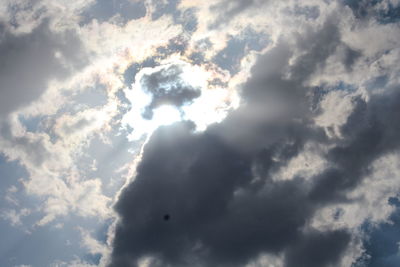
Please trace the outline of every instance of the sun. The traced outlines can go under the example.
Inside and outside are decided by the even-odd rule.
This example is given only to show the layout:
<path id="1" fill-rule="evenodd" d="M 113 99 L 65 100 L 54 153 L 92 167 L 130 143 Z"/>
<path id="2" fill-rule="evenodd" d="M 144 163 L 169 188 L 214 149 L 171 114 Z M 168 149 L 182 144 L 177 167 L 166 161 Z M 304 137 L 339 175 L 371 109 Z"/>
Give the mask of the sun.
<path id="1" fill-rule="evenodd" d="M 181 114 L 178 109 L 172 106 L 166 105 L 165 105 L 156 109 L 154 112 L 153 119 L 152 117 L 151 123 L 156 127 L 164 125 L 169 125 L 178 121 L 182 120 L 182 118 Z"/>
<path id="2" fill-rule="evenodd" d="M 196 65 L 191 64 L 182 60 L 176 59 L 152 68 L 142 68 L 135 76 L 135 81 L 132 85 L 132 89 L 124 89 L 125 97 L 131 102 L 131 109 L 122 117 L 122 126 L 128 126 L 133 130 L 128 137 L 131 140 L 137 140 L 145 135 L 149 135 L 160 126 L 172 124 L 179 121 L 192 121 L 195 125 L 197 131 L 202 131 L 206 129 L 208 125 L 223 120 L 232 107 L 227 99 L 232 98 L 231 92 L 225 88 L 209 88 L 210 81 L 215 78 L 213 72 Z"/>

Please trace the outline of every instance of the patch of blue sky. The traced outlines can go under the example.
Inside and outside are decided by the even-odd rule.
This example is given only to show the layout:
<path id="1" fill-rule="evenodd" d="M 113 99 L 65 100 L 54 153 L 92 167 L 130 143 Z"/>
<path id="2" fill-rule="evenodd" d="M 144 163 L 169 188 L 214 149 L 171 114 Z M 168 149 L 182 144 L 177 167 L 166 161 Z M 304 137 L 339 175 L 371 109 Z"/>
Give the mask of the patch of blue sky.
<path id="1" fill-rule="evenodd" d="M 320 11 L 318 6 L 303 5 L 299 5 L 297 4 L 292 8 L 286 8 L 285 11 L 288 15 L 293 16 L 302 16 L 306 18 L 307 19 L 313 20 L 317 19 L 320 15 Z"/>
<path id="2" fill-rule="evenodd" d="M 258 33 L 250 28 L 246 28 L 241 34 L 235 37 L 231 37 L 227 44 L 227 46 L 223 49 L 215 56 L 213 61 L 220 67 L 227 70 L 232 74 L 236 74 L 240 68 L 240 62 L 243 58 L 250 50 L 256 51 L 260 51 L 270 42 L 269 37 L 262 33 Z"/>
<path id="3" fill-rule="evenodd" d="M 200 64 L 205 62 L 204 55 L 204 51 L 212 49 L 213 45 L 209 39 L 207 38 L 199 40 L 196 44 L 196 47 L 198 51 L 192 53 L 189 57 L 195 64 Z"/>
<path id="4" fill-rule="evenodd" d="M 130 109 L 131 105 L 130 101 L 127 98 L 123 90 L 117 90 L 115 94 L 115 95 L 121 103 L 120 107 L 119 105 L 120 113 L 124 113 L 121 115 L 117 115 L 118 118 L 122 117 L 123 115 L 124 114 Z M 131 88 L 131 86 L 128 87 Z"/>
<path id="5" fill-rule="evenodd" d="M 30 262 L 29 257 L 25 258 L 26 259 L 17 258 L 19 252 L 19 248 L 25 243 L 25 239 L 29 238 L 29 234 L 25 232 L 20 229 L 10 225 L 8 221 L 0 220 L 0 234 L 1 238 L 0 247 L 0 266 L 8 267 L 25 264 L 26 265 Z"/>
<path id="6" fill-rule="evenodd" d="M 354 85 L 346 83 L 342 81 L 332 84 L 323 84 L 320 86 L 313 87 L 310 89 L 309 98 L 310 103 L 312 111 L 318 110 L 318 108 L 321 102 L 329 92 L 334 91 L 343 91 L 349 93 L 356 91 L 358 87 Z"/>
<path id="7" fill-rule="evenodd" d="M 101 253 L 97 253 L 95 254 L 87 254 L 82 257 L 83 261 L 90 264 L 98 265 L 100 262 L 102 255 Z"/>
<path id="8" fill-rule="evenodd" d="M 386 86 L 389 80 L 387 75 L 383 75 L 373 78 L 366 82 L 365 86 L 367 90 L 382 89 Z"/>
<path id="9" fill-rule="evenodd" d="M 107 239 L 107 232 L 114 219 L 110 219 L 104 220 L 93 217 L 82 217 L 72 213 L 71 213 L 65 217 L 57 219 L 49 225 L 44 227 L 58 231 L 59 237 L 56 238 L 68 247 L 75 247 L 62 257 L 58 258 L 54 260 L 66 261 L 67 262 L 72 260 L 77 257 L 84 259 L 87 263 L 97 265 L 100 259 L 100 255 L 97 253 L 90 253 L 89 249 L 84 244 L 82 241 L 83 237 L 81 231 L 86 231 L 90 236 L 101 244 L 106 245 Z M 59 239 L 60 236 L 67 238 Z M 62 228 L 57 226 L 62 225 Z"/>
<path id="10" fill-rule="evenodd" d="M 32 132 L 37 132 L 41 131 L 41 123 L 44 118 L 45 120 L 45 116 L 39 116 L 29 117 L 21 116 L 21 114 L 18 118 L 21 123 L 26 129 L 27 131 Z"/>
<path id="11" fill-rule="evenodd" d="M 360 18 L 365 18 L 369 14 L 370 8 L 376 5 L 383 0 L 342 0 L 344 4 L 348 6 L 352 11 L 355 17 Z"/>
<path id="12" fill-rule="evenodd" d="M 337 83 L 330 85 L 324 86 L 327 91 L 342 91 L 353 92 L 357 90 L 358 88 L 356 85 L 350 84 L 343 81 L 338 81 Z"/>
<path id="13" fill-rule="evenodd" d="M 0 227 L 0 236 L 6 233 L 10 234 L 14 231 L 8 232 L 7 228 L 17 228 L 21 231 L 30 231 L 33 225 L 40 219 L 42 215 L 37 213 L 38 206 L 41 200 L 36 196 L 26 194 L 24 187 L 21 181 L 27 179 L 29 175 L 25 169 L 16 161 L 7 161 L 4 157 L 0 155 L 0 194 L 1 198 L 0 205 L 0 212 L 2 215 L 0 219 L 1 224 L 7 225 L 7 227 Z M 17 215 L 22 212 L 22 206 L 29 213 L 27 213 L 19 217 L 19 222 L 14 223 L 4 215 L 12 211 Z M 4 253 L 4 249 L 0 247 L 0 256 Z M 13 234 L 9 238 L 13 239 Z M 0 266 L 4 266 L 1 263 L 0 261 Z"/>
<path id="14" fill-rule="evenodd" d="M 184 11 L 181 16 L 176 19 L 176 23 L 182 24 L 184 31 L 188 33 L 192 33 L 196 31 L 198 25 L 198 21 L 196 16 L 195 15 L 195 9 L 193 8 L 191 8 Z"/>
<path id="15" fill-rule="evenodd" d="M 29 177 L 28 176 L 28 174 L 26 170 L 16 161 L 8 161 L 0 152 L 0 196 L 4 196 L 9 187 L 14 186 L 20 187 L 20 183 L 17 181 L 21 178 Z M 0 204 L 2 203 L 1 201 Z"/>
<path id="16" fill-rule="evenodd" d="M 378 21 L 383 24 L 394 23 L 396 23 L 400 21 L 400 5 L 398 6 L 394 6 L 391 4 L 389 4 L 389 8 L 386 10 L 380 10 L 378 13 Z"/>
<path id="17" fill-rule="evenodd" d="M 23 264 L 35 266 L 50 266 L 51 263 L 57 260 L 69 261 L 73 259 L 74 255 L 81 256 L 82 254 L 82 248 L 76 244 L 72 245 L 74 243 L 80 241 L 80 233 L 76 231 L 75 226 L 65 226 L 61 229 L 51 226 L 36 227 L 29 233 L 22 231 L 18 228 L 12 227 L 8 225 L 4 225 L 0 222 L 2 234 L 2 243 L 6 243 L 5 247 L 0 250 L 0 266 L 5 267 L 9 267 L 21 265 Z"/>
<path id="18" fill-rule="evenodd" d="M 157 58 L 163 59 L 166 58 L 172 54 L 178 53 L 182 54 L 186 49 L 188 43 L 186 38 L 182 35 L 180 35 L 170 40 L 166 46 L 162 46 L 157 48 Z"/>
<path id="19" fill-rule="evenodd" d="M 114 223 L 115 219 L 116 218 L 112 218 L 98 223 L 92 234 L 92 237 L 98 241 L 103 244 L 106 244 L 108 237 L 109 227 Z"/>
<path id="20" fill-rule="evenodd" d="M 82 19 L 81 23 L 86 24 L 90 22 L 94 19 L 100 22 L 109 21 L 113 16 L 119 15 L 123 23 L 125 23 L 128 21 L 141 18 L 146 15 L 146 8 L 143 1 L 116 0 L 97 0 L 95 3 L 82 12 Z"/>
<path id="21" fill-rule="evenodd" d="M 359 259 L 353 266 L 374 267 L 396 267 L 400 266 L 400 255 L 399 251 L 400 233 L 400 201 L 396 198 L 391 198 L 387 201 L 396 208 L 395 212 L 390 217 L 391 223 L 384 223 L 379 225 L 378 227 L 374 226 L 367 222 L 362 227 L 368 237 L 364 240 L 365 254 L 369 256 Z"/>
<path id="22" fill-rule="evenodd" d="M 138 63 L 134 63 L 129 66 L 124 73 L 124 80 L 125 84 L 131 88 L 131 86 L 134 82 L 135 84 L 135 77 L 138 72 L 143 68 L 148 68 L 146 67 L 153 68 L 158 65 L 157 64 L 155 58 L 151 57 L 152 58 L 148 58 L 142 62 Z"/>
<path id="23" fill-rule="evenodd" d="M 22 207 L 30 209 L 32 213 L 21 219 L 21 225 L 12 225 L 7 219 L 0 219 L 0 234 L 2 241 L 0 245 L 0 266 L 4 267 L 21 265 L 48 266 L 53 262 L 58 261 L 68 262 L 77 257 L 82 259 L 91 264 L 99 264 L 100 254 L 91 254 L 81 247 L 81 236 L 75 225 L 92 230 L 95 238 L 104 244 L 106 240 L 108 227 L 112 221 L 102 222 L 95 218 L 84 218 L 71 214 L 57 219 L 44 227 L 33 227 L 44 215 L 38 212 L 39 199 L 26 195 L 21 184 L 18 180 L 22 178 L 27 178 L 28 174 L 16 161 L 8 162 L 4 157 L 0 157 L 0 192 L 2 196 L 6 196 L 8 188 L 12 186 L 16 188 L 16 198 Z M 81 169 L 94 177 L 100 177 L 107 184 L 113 177 L 121 180 L 114 183 L 112 187 L 104 186 L 107 196 L 113 196 L 125 181 L 114 171 L 133 159 L 133 155 L 128 150 L 135 147 L 127 141 L 125 136 L 112 133 L 112 146 L 104 143 L 99 139 L 95 138 L 88 150 L 91 160 L 96 159 L 98 163 L 96 170 Z M 4 210 L 14 209 L 18 212 L 19 206 L 5 201 L 0 201 L 0 207 Z M 89 166 L 88 162 L 83 165 Z"/>
<path id="24" fill-rule="evenodd" d="M 166 15 L 171 15 L 175 24 L 182 24 L 184 32 L 190 34 L 194 32 L 197 28 L 198 22 L 197 18 L 195 14 L 195 8 L 191 8 L 187 9 L 183 12 L 177 8 L 180 0 L 168 0 L 164 2 L 160 1 L 153 1 L 153 5 L 156 7 L 152 14 L 152 20 L 158 20 L 161 16 Z"/>
<path id="25" fill-rule="evenodd" d="M 351 91 L 355 91 L 357 90 L 357 86 L 343 82 L 344 81 L 340 81 L 335 87 L 336 90 Z"/>
<path id="26" fill-rule="evenodd" d="M 4 207 L 9 205 L 6 205 L 7 201 L 3 201 L 9 191 L 10 187 L 14 187 L 16 192 L 15 193 L 23 192 L 24 189 L 21 180 L 28 179 L 29 175 L 25 168 L 20 165 L 18 161 L 9 161 L 0 153 L 0 197 L 2 198 L 0 202 L 0 207 Z M 28 198 L 26 205 L 30 202 L 35 199 Z"/>
<path id="27" fill-rule="evenodd" d="M 5 231 L 2 237 L 2 241 L 6 240 L 4 247 L 0 247 L 0 266 L 5 267 L 17 266 L 22 264 L 36 266 L 50 266 L 54 262 L 69 262 L 77 258 L 83 259 L 88 263 L 98 265 L 101 256 L 98 253 L 92 254 L 82 241 L 82 237 L 81 230 L 89 232 L 91 237 L 104 244 L 106 243 L 107 233 L 106 231 L 112 222 L 111 220 L 102 221 L 95 218 L 84 218 L 70 213 L 69 215 L 59 218 L 47 225 L 32 228 L 29 233 L 20 230 L 20 228 L 12 227 L 0 223 L 1 229 Z"/>
<path id="28" fill-rule="evenodd" d="M 87 227 L 91 232 L 91 237 L 99 242 L 104 245 L 108 244 L 107 243 L 109 229 L 115 219 L 109 219 L 102 222 L 96 223 L 94 228 L 93 225 Z M 82 257 L 84 261 L 91 264 L 98 265 L 102 256 L 100 253 L 87 253 Z"/>
<path id="29" fill-rule="evenodd" d="M 155 7 L 155 9 L 151 15 L 152 19 L 152 20 L 156 20 L 160 18 L 162 16 L 167 14 L 172 15 L 175 20 L 179 17 L 181 12 L 180 11 L 177 7 L 180 1 L 181 0 L 169 0 L 165 1 L 153 0 L 153 4 Z"/>
<path id="30" fill-rule="evenodd" d="M 400 6 L 398 5 L 396 6 L 389 2 L 388 3 L 388 8 L 382 9 L 378 8 L 377 4 L 381 3 L 383 0 L 343 0 L 344 4 L 350 7 L 353 12 L 354 16 L 361 19 L 366 18 L 370 16 L 374 17 L 379 23 L 385 24 L 392 23 L 396 23 L 400 21 Z"/>
<path id="31" fill-rule="evenodd" d="M 71 101 L 72 101 L 80 105 L 84 105 L 85 107 L 92 108 L 100 106 L 103 106 L 107 104 L 107 95 L 106 88 L 104 85 L 97 83 L 95 86 L 86 88 L 83 91 L 72 97 Z"/>
<path id="32" fill-rule="evenodd" d="M 102 191 L 106 196 L 113 197 L 115 194 L 125 182 L 124 178 L 121 177 L 121 174 L 115 171 L 118 170 L 126 164 L 133 161 L 135 156 L 132 152 L 135 151 L 139 152 L 140 148 L 140 144 L 137 142 L 130 142 L 125 135 L 118 134 L 118 131 L 108 134 L 112 144 L 105 144 L 100 138 L 96 137 L 92 139 L 86 151 L 86 155 L 82 156 L 77 162 L 77 166 L 82 172 L 87 179 L 100 178 L 103 184 Z"/>

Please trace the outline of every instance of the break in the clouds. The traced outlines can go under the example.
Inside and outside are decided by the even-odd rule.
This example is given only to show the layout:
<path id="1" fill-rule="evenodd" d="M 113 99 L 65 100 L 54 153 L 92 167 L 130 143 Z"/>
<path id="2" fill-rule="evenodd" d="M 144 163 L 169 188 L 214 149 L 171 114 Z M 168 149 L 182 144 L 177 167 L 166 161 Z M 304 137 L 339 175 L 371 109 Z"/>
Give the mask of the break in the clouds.
<path id="1" fill-rule="evenodd" d="M 189 84 L 184 84 L 191 81 L 184 81 L 181 77 L 183 71 L 181 67 L 176 65 L 171 65 L 159 71 L 142 76 L 140 80 L 141 86 L 146 93 L 151 95 L 150 103 L 146 106 L 142 115 L 145 118 L 151 120 L 153 116 L 153 110 L 161 106 L 166 105 L 173 106 L 178 108 L 184 104 L 191 102 L 195 98 L 199 97 L 201 93 L 200 88 L 195 88 Z"/>
<path id="2" fill-rule="evenodd" d="M 178 266 L 371 267 L 398 267 L 400 167 L 399 161 L 400 131 L 397 121 L 400 114 L 400 41 L 399 18 L 400 2 L 396 0 L 361 1 L 339 0 L 335 1 L 185 0 L 85 0 L 73 1 L 25 0 L 5 1 L 0 8 L 0 203 L 0 266 L 72 266 L 137 267 Z"/>

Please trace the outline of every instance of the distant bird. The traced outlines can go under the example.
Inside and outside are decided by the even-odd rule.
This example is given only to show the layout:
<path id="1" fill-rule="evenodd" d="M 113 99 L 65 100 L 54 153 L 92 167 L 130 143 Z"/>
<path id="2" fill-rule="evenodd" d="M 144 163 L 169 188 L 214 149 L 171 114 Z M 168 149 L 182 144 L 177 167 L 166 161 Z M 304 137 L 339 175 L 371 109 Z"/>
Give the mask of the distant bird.
<path id="1" fill-rule="evenodd" d="M 170 219 L 170 215 L 169 214 L 165 214 L 163 217 L 164 221 L 168 221 Z"/>

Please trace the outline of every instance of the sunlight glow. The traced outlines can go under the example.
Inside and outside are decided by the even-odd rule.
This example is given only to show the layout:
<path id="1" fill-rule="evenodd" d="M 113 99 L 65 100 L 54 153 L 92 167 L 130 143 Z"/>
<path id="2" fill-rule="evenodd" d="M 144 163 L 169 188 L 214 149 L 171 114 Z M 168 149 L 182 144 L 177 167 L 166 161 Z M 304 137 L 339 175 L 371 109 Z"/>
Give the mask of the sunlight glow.
<path id="1" fill-rule="evenodd" d="M 153 119 L 151 121 L 154 126 L 169 125 L 173 123 L 181 120 L 181 115 L 179 111 L 174 107 L 166 105 L 158 108 L 154 111 Z"/>
<path id="2" fill-rule="evenodd" d="M 153 68 L 144 68 L 137 73 L 135 77 L 135 82 L 132 86 L 132 89 L 127 89 L 123 92 L 132 105 L 131 109 L 126 113 L 122 119 L 122 124 L 133 128 L 132 132 L 128 137 L 132 140 L 137 140 L 145 135 L 151 134 L 158 127 L 164 125 L 169 125 L 175 122 L 183 120 L 189 120 L 195 123 L 197 131 L 203 131 L 212 123 L 219 122 L 225 118 L 228 112 L 232 107 L 229 101 L 233 94 L 224 88 L 208 88 L 208 82 L 213 79 L 213 73 L 204 69 L 199 66 L 195 66 L 181 60 L 175 59 L 173 61 Z M 178 84 L 183 84 L 193 88 L 201 89 L 201 95 L 180 107 L 164 104 L 158 107 L 153 110 L 153 117 L 146 120 L 143 116 L 144 109 L 152 102 L 153 97 L 142 82 L 143 77 L 168 69 L 172 65 L 180 67 L 182 71 L 176 79 L 168 81 L 171 84 L 165 83 L 161 84 L 165 90 L 169 90 Z"/>

